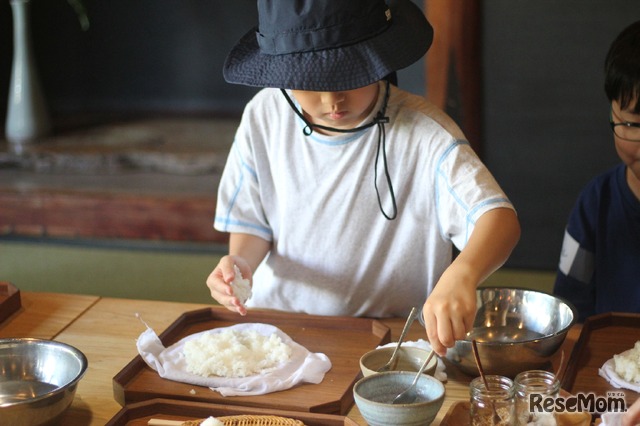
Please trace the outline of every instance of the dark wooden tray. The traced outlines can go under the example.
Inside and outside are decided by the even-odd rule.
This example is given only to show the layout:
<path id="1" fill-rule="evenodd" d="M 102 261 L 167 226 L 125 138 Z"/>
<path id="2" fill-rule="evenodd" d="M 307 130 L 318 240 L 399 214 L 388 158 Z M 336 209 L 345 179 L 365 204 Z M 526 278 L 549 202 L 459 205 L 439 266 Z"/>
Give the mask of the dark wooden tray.
<path id="1" fill-rule="evenodd" d="M 320 384 L 302 384 L 288 390 L 257 396 L 223 396 L 207 388 L 163 379 L 152 369 L 138 355 L 113 378 L 114 397 L 123 406 L 157 397 L 170 399 L 295 411 L 336 414 L 346 414 L 354 402 L 352 391 L 353 384 L 360 376 L 359 358 L 366 352 L 390 341 L 390 329 L 375 319 L 343 317 L 329 317 L 254 310 L 246 318 L 222 308 L 214 307 L 188 312 L 181 316 L 159 336 L 164 345 L 168 346 L 189 335 L 207 330 L 245 322 L 273 324 L 311 352 L 320 352 L 326 354 L 332 362 L 332 367 Z"/>
<path id="2" fill-rule="evenodd" d="M 182 421 L 203 419 L 212 416 L 217 417 L 239 415 L 271 415 L 300 420 L 307 426 L 359 426 L 356 422 L 345 417 L 336 415 L 265 409 L 257 408 L 212 404 L 197 402 L 168 400 L 164 399 L 153 399 L 124 406 L 105 426 L 146 426 L 151 418 L 157 419 L 176 420 Z"/>
<path id="3" fill-rule="evenodd" d="M 0 322 L 2 322 L 12 315 L 21 308 L 21 304 L 20 291 L 12 284 L 8 282 L 0 282 Z"/>
<path id="4" fill-rule="evenodd" d="M 631 405 L 640 395 L 632 390 L 615 388 L 606 380 L 598 375 L 598 369 L 615 354 L 618 354 L 632 348 L 636 341 L 640 340 L 640 314 L 620 313 L 608 313 L 588 317 L 583 326 L 579 337 L 568 361 L 566 370 L 561 382 L 562 388 L 573 394 L 594 392 L 597 396 L 606 396 L 607 392 L 625 392 L 627 406 Z"/>
<path id="5" fill-rule="evenodd" d="M 439 426 L 470 426 L 471 424 L 469 412 L 470 410 L 470 401 L 461 401 L 453 404 L 445 416 Z M 584 413 L 566 413 L 561 415 L 562 417 L 558 419 L 558 424 L 561 426 L 569 425 L 576 426 L 584 426 L 593 424 L 590 414 Z"/>

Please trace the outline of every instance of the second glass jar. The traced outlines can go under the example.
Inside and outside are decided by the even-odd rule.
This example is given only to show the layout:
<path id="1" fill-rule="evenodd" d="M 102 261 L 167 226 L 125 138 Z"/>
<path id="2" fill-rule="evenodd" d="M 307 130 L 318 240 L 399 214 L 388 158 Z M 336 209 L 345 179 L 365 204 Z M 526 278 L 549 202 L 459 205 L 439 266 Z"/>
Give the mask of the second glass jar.
<path id="1" fill-rule="evenodd" d="M 560 389 L 560 384 L 553 373 L 542 370 L 530 370 L 521 373 L 516 376 L 514 380 L 517 425 L 526 425 L 531 422 L 541 421 L 545 418 L 554 417 L 554 412 L 541 409 L 543 400 L 550 398 L 554 399 L 558 397 Z M 530 405 L 533 400 L 534 406 Z"/>

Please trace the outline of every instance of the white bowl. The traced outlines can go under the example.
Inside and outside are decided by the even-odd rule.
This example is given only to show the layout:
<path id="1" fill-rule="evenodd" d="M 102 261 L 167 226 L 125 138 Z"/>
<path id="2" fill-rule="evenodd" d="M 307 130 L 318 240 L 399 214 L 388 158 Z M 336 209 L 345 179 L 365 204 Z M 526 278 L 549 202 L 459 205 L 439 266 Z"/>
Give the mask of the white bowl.
<path id="1" fill-rule="evenodd" d="M 401 346 L 398 352 L 395 365 L 392 371 L 400 371 L 417 372 L 431 351 L 425 349 L 407 346 Z M 365 377 L 375 373 L 380 368 L 388 362 L 396 346 L 375 349 L 366 353 L 361 357 L 360 362 L 361 371 Z M 433 356 L 426 367 L 423 373 L 429 375 L 433 375 L 437 366 L 437 356 Z"/>

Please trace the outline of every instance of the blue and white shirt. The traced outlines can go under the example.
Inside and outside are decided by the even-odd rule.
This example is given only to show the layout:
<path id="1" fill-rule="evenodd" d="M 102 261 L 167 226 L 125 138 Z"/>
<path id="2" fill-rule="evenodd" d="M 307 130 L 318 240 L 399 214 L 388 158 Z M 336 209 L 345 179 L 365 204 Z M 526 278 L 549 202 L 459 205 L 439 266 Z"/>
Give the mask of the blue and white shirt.
<path id="1" fill-rule="evenodd" d="M 564 238 L 557 276 L 554 288 L 554 293 L 572 302 L 578 311 L 580 322 L 592 315 L 609 312 L 640 312 L 640 202 L 631 191 L 625 177 L 626 167 L 623 163 L 594 178 L 583 190 L 570 215 Z"/>

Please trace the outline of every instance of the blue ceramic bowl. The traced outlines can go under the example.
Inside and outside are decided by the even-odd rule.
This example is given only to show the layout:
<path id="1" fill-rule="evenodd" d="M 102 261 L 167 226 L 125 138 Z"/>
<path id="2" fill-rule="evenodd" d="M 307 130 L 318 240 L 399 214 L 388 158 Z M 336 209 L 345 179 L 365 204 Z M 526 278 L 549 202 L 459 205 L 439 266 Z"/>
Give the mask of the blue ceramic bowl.
<path id="1" fill-rule="evenodd" d="M 432 376 L 422 374 L 416 386 L 419 397 L 414 403 L 394 405 L 391 403 L 396 396 L 410 386 L 417 373 L 398 371 L 386 372 L 374 374 L 360 379 L 354 386 L 353 391 L 356 404 L 362 416 L 370 426 L 424 426 L 432 423 L 443 403 L 445 392 L 443 384 Z"/>

